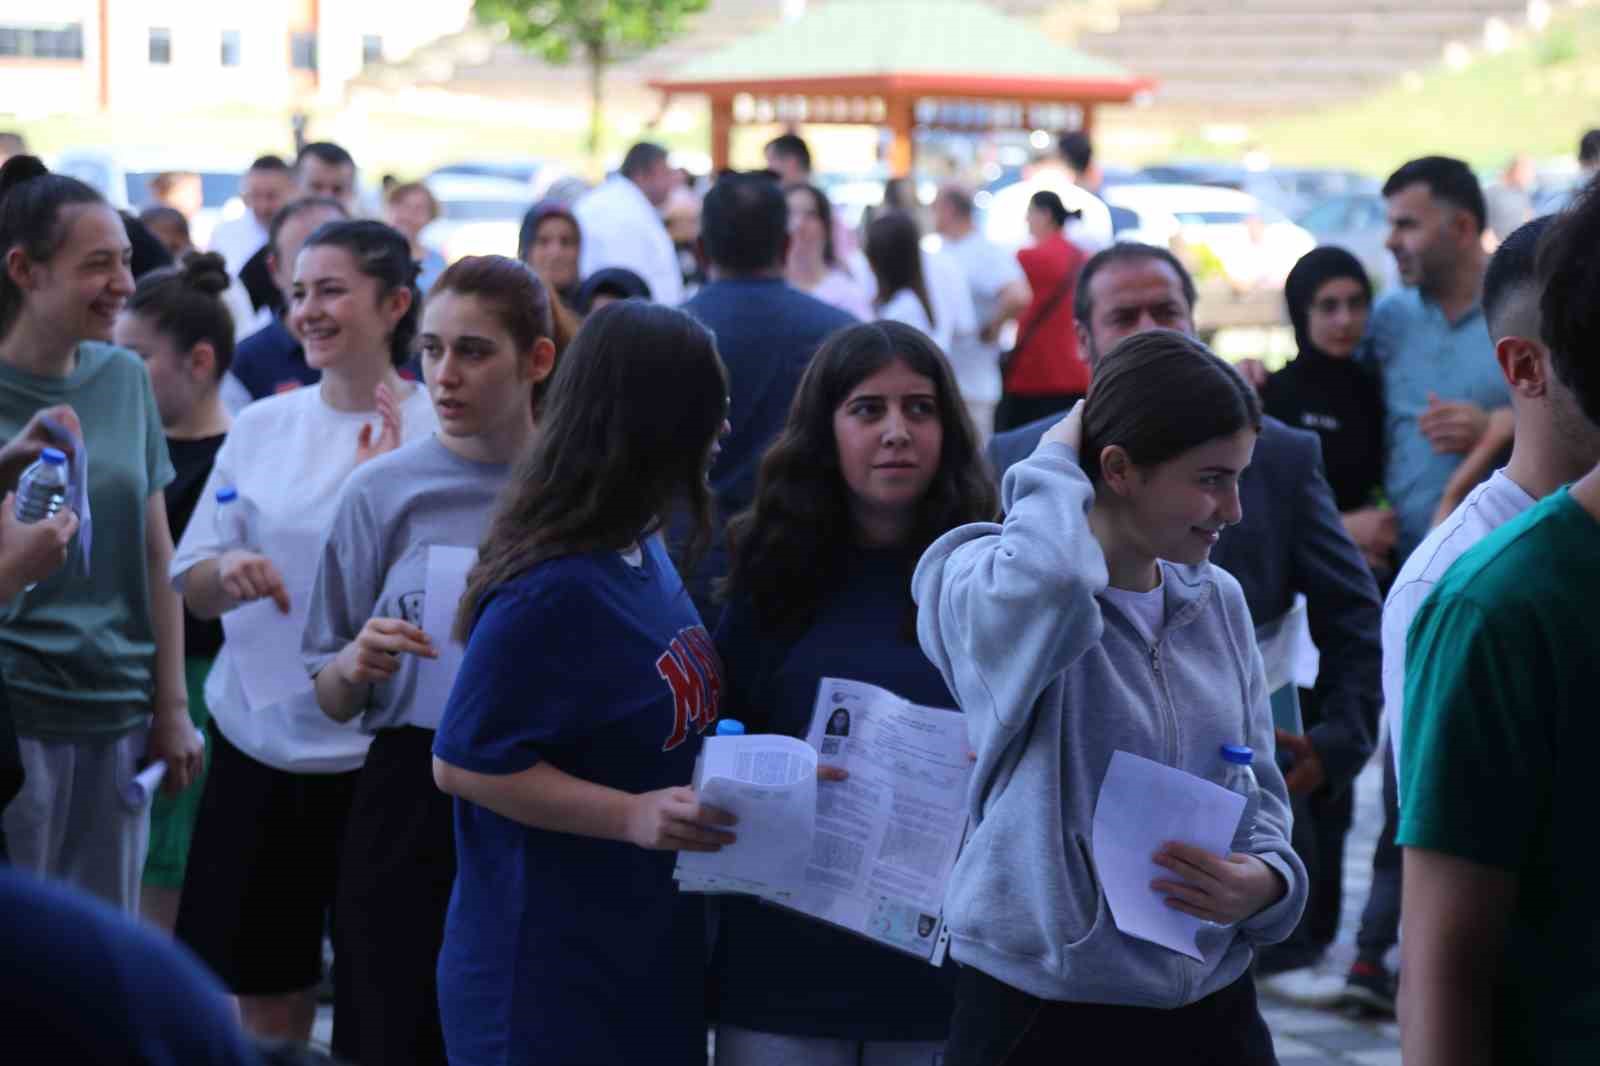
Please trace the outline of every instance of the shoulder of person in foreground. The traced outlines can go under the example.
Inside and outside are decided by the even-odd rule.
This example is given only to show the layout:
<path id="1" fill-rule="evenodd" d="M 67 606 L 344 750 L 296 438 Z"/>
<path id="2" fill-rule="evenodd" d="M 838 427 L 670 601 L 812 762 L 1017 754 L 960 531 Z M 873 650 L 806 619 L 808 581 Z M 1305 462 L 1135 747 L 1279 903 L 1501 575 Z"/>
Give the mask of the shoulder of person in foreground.
<path id="1" fill-rule="evenodd" d="M 54 1049 L 54 1062 L 166 1062 L 213 1066 L 245 1066 L 259 1061 L 236 1022 L 224 988 L 184 948 L 88 896 L 17 871 L 0 868 L 0 957 L 6 958 L 5 976 L 0 976 L 0 1017 L 6 1018 L 7 1043 L 14 1048 L 46 1044 Z M 93 1022 L 86 1021 L 85 1009 L 93 1011 Z"/>

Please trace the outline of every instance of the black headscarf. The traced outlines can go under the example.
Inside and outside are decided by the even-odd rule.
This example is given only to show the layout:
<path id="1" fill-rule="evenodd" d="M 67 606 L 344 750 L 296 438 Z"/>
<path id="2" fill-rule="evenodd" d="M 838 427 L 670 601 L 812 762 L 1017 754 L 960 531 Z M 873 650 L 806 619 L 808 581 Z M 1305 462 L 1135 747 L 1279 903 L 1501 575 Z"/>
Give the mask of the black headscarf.
<path id="1" fill-rule="evenodd" d="M 648 285 L 640 275 L 626 268 L 612 267 L 598 270 L 583 280 L 578 289 L 574 309 L 581 315 L 588 315 L 597 296 L 603 294 L 622 299 L 635 299 L 652 300 L 652 294 Z"/>
<path id="2" fill-rule="evenodd" d="M 573 212 L 566 204 L 553 200 L 543 200 L 533 205 L 524 215 L 519 232 L 517 258 L 522 262 L 527 262 L 529 252 L 535 240 L 538 229 L 549 218 L 560 218 L 570 222 L 578 236 L 580 251 L 582 244 L 582 228 Z M 579 285 L 583 279 L 578 278 L 574 283 L 557 294 L 569 308 L 576 306 Z"/>
<path id="3" fill-rule="evenodd" d="M 1312 344 L 1309 333 L 1309 312 L 1317 293 L 1327 281 L 1338 278 L 1351 278 L 1360 284 L 1370 305 L 1373 295 L 1370 279 L 1360 262 L 1349 252 L 1339 247 L 1323 246 L 1310 251 L 1297 262 L 1286 278 L 1284 292 L 1301 359 L 1309 356 L 1326 358 L 1326 354 Z"/>

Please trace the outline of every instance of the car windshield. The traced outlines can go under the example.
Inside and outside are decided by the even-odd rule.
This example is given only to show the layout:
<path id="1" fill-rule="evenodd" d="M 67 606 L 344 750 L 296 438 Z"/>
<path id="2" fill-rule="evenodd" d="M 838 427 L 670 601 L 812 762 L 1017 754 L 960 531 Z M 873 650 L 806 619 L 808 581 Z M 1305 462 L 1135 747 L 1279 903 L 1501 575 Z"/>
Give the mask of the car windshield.
<path id="1" fill-rule="evenodd" d="M 220 208 L 238 194 L 242 174 L 235 172 L 200 171 L 180 171 L 176 173 L 198 173 L 201 179 L 202 191 L 202 202 L 205 207 Z M 149 188 L 150 181 L 166 171 L 127 171 L 125 178 L 128 202 L 135 209 L 141 209 L 154 203 L 155 199 Z"/>

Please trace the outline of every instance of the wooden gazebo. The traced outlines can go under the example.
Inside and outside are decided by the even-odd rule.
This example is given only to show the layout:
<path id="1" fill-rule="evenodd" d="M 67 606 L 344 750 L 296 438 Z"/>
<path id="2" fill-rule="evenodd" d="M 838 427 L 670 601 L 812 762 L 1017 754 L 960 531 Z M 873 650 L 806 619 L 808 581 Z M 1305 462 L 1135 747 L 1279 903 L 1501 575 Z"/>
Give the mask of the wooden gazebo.
<path id="1" fill-rule="evenodd" d="M 1036 29 L 975 0 L 830 0 L 793 19 L 690 63 L 672 77 L 650 83 L 668 95 L 699 94 L 710 97 L 712 166 L 728 166 L 730 136 L 735 123 L 880 124 L 893 131 L 889 167 L 895 177 L 911 173 L 916 127 L 978 132 L 994 129 L 1091 129 L 1097 104 L 1128 102 L 1154 85 L 1115 64 L 1054 43 Z"/>

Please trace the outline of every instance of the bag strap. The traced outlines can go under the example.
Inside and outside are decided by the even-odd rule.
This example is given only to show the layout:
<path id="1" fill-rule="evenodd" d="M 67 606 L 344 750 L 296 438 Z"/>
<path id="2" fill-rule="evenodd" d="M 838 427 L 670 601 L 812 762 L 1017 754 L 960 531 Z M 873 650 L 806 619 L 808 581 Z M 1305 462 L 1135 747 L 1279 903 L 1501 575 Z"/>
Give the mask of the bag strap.
<path id="1" fill-rule="evenodd" d="M 1029 322 L 1027 329 L 1020 334 L 1013 345 L 1000 359 L 1000 368 L 1003 378 L 1017 353 L 1022 350 L 1056 309 L 1076 280 L 1078 271 L 1074 270 L 1067 274 L 1052 292 L 1036 317 Z"/>

